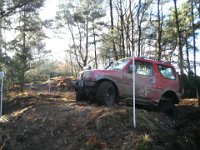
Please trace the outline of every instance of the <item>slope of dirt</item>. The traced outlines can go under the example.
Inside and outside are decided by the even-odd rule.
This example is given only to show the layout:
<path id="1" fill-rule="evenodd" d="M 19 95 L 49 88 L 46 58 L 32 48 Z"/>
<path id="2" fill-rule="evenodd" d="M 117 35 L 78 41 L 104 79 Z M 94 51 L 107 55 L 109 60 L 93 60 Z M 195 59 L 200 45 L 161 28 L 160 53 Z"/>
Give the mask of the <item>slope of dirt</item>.
<path id="1" fill-rule="evenodd" d="M 183 105 L 179 105 L 178 109 L 180 116 L 176 122 L 169 119 L 163 114 L 152 110 L 136 109 L 137 125 L 135 129 L 132 126 L 132 108 L 122 105 L 113 107 L 97 106 L 93 104 L 81 103 L 76 103 L 74 100 L 74 92 L 68 92 L 64 94 L 23 94 L 12 97 L 8 100 L 4 101 L 3 108 L 4 115 L 0 118 L 0 149 L 16 150 L 33 150 L 37 149 L 48 150 L 64 150 L 68 149 L 73 150 L 87 150 L 102 149 L 106 150 L 113 149 L 122 149 L 126 150 L 141 149 L 147 150 L 148 149 L 162 150 L 175 149 L 187 149 L 189 145 L 198 150 L 199 147 L 198 142 L 200 143 L 199 130 L 200 119 L 199 110 L 194 106 L 183 103 Z"/>

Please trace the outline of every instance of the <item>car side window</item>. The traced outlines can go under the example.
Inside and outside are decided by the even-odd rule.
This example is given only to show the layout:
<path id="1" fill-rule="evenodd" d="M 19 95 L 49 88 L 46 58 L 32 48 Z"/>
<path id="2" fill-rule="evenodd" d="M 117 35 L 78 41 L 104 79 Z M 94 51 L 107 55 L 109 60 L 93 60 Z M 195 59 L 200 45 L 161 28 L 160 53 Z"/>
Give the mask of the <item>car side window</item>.
<path id="1" fill-rule="evenodd" d="M 163 76 L 168 79 L 175 80 L 176 78 L 175 72 L 173 68 L 163 65 L 158 65 L 159 70 L 162 75 Z"/>
<path id="2" fill-rule="evenodd" d="M 140 61 L 136 61 L 135 64 L 136 67 L 135 68 L 136 74 L 148 76 L 153 76 L 153 67 L 151 63 Z"/>

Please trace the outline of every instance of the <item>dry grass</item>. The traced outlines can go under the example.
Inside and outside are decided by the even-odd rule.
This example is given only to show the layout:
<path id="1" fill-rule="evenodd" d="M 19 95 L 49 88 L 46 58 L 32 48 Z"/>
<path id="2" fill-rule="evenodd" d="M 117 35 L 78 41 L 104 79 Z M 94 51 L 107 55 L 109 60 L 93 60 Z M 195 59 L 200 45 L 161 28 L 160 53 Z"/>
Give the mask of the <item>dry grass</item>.
<path id="1" fill-rule="evenodd" d="M 182 99 L 182 100 L 180 104 L 181 105 L 189 105 L 198 106 L 198 100 L 194 98 L 195 99 Z"/>

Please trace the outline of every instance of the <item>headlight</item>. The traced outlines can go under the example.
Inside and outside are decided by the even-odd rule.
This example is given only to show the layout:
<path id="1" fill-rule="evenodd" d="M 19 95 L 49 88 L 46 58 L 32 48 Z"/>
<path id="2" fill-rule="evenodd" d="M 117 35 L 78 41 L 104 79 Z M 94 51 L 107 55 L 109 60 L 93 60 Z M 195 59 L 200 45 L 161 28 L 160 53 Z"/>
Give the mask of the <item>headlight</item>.
<path id="1" fill-rule="evenodd" d="M 84 71 L 83 76 L 83 78 L 92 78 L 93 74 L 92 71 Z"/>

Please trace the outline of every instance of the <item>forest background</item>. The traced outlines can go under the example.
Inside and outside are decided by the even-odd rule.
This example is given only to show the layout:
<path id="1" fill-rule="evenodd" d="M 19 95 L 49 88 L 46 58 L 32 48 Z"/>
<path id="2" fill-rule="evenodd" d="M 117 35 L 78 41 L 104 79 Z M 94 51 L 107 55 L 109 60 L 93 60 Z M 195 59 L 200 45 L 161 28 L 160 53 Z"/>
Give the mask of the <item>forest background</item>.
<path id="1" fill-rule="evenodd" d="M 0 70 L 5 72 L 5 91 L 9 91 L 14 89 L 15 85 L 19 85 L 17 90 L 23 91 L 26 83 L 36 83 L 43 80 L 46 80 L 49 75 L 54 76 L 62 75 L 67 76 L 76 76 L 79 71 L 85 66 L 90 65 L 94 68 L 100 68 L 107 64 L 110 60 L 117 60 L 121 58 L 132 56 L 133 51 L 136 57 L 145 57 L 162 61 L 166 61 L 173 64 L 180 73 L 183 90 L 183 97 L 192 98 L 197 97 L 199 100 L 200 82 L 198 72 L 200 65 L 199 56 L 199 46 L 200 40 L 199 36 L 200 22 L 200 0 L 187 0 L 183 1 L 171 0 L 79 0 L 58 0 L 58 8 L 55 16 L 45 18 L 41 16 L 42 9 L 46 6 L 49 0 L 0 0 Z M 47 31 L 52 31 L 55 39 L 61 38 L 66 41 L 64 59 L 61 64 L 60 61 L 53 59 L 56 54 L 56 50 L 48 48 L 47 41 L 50 37 Z M 52 42 L 55 48 L 61 46 L 57 43 Z M 49 12 L 45 16 L 51 16 L 51 8 L 48 8 Z"/>

